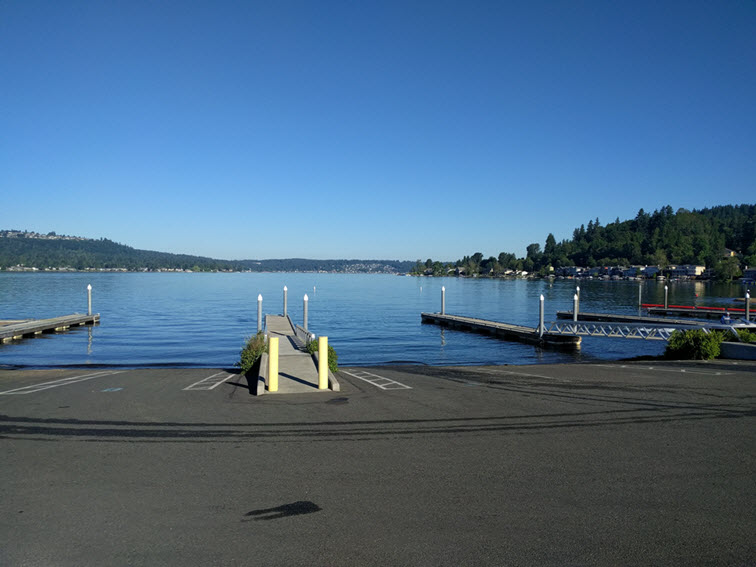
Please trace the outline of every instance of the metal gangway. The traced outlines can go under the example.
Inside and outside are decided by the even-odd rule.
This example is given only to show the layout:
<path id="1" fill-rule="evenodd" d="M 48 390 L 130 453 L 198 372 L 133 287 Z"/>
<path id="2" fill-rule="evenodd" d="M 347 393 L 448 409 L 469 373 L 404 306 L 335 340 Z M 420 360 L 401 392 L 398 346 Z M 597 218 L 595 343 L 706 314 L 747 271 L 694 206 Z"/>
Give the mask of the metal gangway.
<path id="1" fill-rule="evenodd" d="M 654 340 L 661 340 L 668 341 L 673 332 L 679 330 L 701 329 L 708 334 L 712 330 L 726 331 L 731 329 L 737 338 L 737 328 L 754 329 L 756 326 L 751 324 L 736 324 L 732 325 L 716 324 L 706 325 L 664 324 L 656 325 L 640 323 L 568 321 L 556 321 L 549 323 L 545 323 L 543 328 L 544 332 L 559 335 L 571 335 L 597 337 Z"/>

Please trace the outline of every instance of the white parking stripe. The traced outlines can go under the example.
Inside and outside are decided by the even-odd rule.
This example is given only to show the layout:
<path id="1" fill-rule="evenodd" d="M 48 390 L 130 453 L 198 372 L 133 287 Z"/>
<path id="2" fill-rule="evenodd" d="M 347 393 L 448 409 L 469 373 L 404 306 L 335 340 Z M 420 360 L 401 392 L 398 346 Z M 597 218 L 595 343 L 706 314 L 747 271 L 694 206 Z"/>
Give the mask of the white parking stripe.
<path id="1" fill-rule="evenodd" d="M 620 365 L 598 364 L 595 366 L 599 366 L 609 368 L 615 368 L 630 369 L 639 368 L 645 370 L 654 370 L 660 372 L 686 373 L 693 374 L 711 375 L 716 376 L 729 375 L 733 373 L 717 371 L 713 372 L 704 370 L 692 369 L 669 368 L 649 366 L 650 367 L 642 367 L 630 365 Z"/>
<path id="2" fill-rule="evenodd" d="M 219 372 L 189 386 L 182 390 L 212 390 L 229 379 L 234 375 L 224 372 Z"/>
<path id="3" fill-rule="evenodd" d="M 411 387 L 387 378 L 364 371 L 360 371 L 357 373 L 348 372 L 342 370 L 341 372 L 369 383 L 374 386 L 384 390 L 407 389 L 412 389 Z"/>
<path id="4" fill-rule="evenodd" d="M 15 389 L 2 392 L 0 392 L 0 395 L 23 395 L 57 387 L 65 386 L 76 383 L 85 381 L 96 378 L 118 374 L 124 371 L 107 371 L 105 372 L 99 372 L 91 374 L 71 377 Z"/>

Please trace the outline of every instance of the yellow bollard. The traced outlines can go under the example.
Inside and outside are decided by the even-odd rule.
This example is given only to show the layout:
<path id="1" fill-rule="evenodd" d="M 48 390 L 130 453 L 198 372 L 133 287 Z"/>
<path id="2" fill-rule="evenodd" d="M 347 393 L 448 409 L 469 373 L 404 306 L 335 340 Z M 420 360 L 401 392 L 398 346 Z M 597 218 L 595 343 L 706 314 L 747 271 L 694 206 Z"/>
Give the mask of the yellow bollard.
<path id="1" fill-rule="evenodd" d="M 278 391 L 278 386 L 279 352 L 279 337 L 269 337 L 269 348 L 268 359 L 269 363 L 268 368 L 268 389 L 270 392 L 274 392 Z"/>
<path id="2" fill-rule="evenodd" d="M 328 338 L 324 336 L 321 336 L 318 343 L 319 347 L 319 382 L 318 389 L 328 389 Z"/>

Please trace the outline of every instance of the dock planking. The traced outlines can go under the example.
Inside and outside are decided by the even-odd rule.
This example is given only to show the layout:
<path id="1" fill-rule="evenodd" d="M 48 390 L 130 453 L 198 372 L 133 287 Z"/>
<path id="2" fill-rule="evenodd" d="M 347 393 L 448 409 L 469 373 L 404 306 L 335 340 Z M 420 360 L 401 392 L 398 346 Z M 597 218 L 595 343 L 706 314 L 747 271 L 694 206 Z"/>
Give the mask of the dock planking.
<path id="1" fill-rule="evenodd" d="M 93 325 L 99 323 L 100 315 L 98 314 L 89 315 L 81 314 L 74 314 L 46 319 L 36 319 L 20 321 L 14 321 L 0 325 L 0 341 L 4 343 L 44 333 L 67 330 L 72 327 L 87 325 Z"/>
<path id="2" fill-rule="evenodd" d="M 582 341 L 581 336 L 556 334 L 545 332 L 539 337 L 538 328 L 529 327 L 469 317 L 435 313 L 421 313 L 421 319 L 423 323 L 428 323 L 481 333 L 493 335 L 506 340 L 514 340 L 533 344 L 564 348 L 579 349 Z"/>
<path id="3" fill-rule="evenodd" d="M 727 312 L 731 315 L 745 315 L 745 308 L 731 307 L 689 306 L 673 305 L 651 304 L 642 304 L 641 307 L 647 310 L 650 315 L 675 316 L 716 319 L 720 318 Z M 753 312 L 753 301 L 748 305 L 751 309 L 751 317 Z"/>

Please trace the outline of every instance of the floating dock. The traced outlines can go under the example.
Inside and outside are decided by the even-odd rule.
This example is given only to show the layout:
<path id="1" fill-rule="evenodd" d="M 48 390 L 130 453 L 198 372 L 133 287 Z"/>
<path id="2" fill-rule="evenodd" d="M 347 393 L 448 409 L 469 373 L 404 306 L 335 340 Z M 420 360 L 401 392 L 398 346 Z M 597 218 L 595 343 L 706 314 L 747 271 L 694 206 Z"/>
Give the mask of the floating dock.
<path id="1" fill-rule="evenodd" d="M 93 325 L 99 323 L 100 315 L 96 314 L 90 315 L 75 314 L 47 319 L 37 319 L 7 322 L 7 321 L 0 322 L 0 341 L 4 343 L 40 334 L 61 331 L 65 331 L 72 327 L 87 325 Z"/>
<path id="2" fill-rule="evenodd" d="M 534 344 L 563 348 L 580 349 L 582 338 L 576 335 L 553 334 L 546 332 L 539 336 L 538 328 L 528 327 L 462 316 L 458 316 L 436 313 L 421 313 L 422 322 L 493 335 L 506 340 L 514 340 Z"/>
<path id="3" fill-rule="evenodd" d="M 745 315 L 745 309 L 733 307 L 732 308 L 720 307 L 696 306 L 666 305 L 666 307 L 661 304 L 642 304 L 641 307 L 647 310 L 650 315 L 664 315 L 719 319 L 726 311 L 733 315 Z"/>

